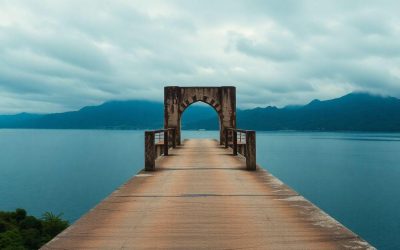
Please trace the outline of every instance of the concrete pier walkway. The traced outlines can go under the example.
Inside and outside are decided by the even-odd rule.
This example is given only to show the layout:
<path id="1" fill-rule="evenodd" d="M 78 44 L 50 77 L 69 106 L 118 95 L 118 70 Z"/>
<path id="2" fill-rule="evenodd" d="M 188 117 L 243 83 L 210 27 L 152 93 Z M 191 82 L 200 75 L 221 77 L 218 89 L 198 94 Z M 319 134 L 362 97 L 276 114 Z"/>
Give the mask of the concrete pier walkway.
<path id="1" fill-rule="evenodd" d="M 170 156 L 160 158 L 156 163 L 156 172 L 141 172 L 113 193 L 66 230 L 42 248 L 44 249 L 370 249 L 370 245 L 264 170 L 245 171 L 245 162 L 241 156 L 232 156 L 231 151 L 220 146 L 216 141 L 209 139 L 194 139 L 185 141 L 183 145 L 170 151 Z"/>

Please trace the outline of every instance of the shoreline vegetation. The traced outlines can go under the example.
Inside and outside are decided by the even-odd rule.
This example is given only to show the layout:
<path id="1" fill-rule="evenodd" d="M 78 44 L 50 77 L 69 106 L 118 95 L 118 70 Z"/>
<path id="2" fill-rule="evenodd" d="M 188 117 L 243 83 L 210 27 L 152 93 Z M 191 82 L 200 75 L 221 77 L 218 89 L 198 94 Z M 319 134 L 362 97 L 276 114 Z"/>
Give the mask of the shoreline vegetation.
<path id="1" fill-rule="evenodd" d="M 26 210 L 18 208 L 14 211 L 0 211 L 0 249 L 18 250 L 29 249 L 38 249 L 52 239 L 58 234 L 69 226 L 69 221 L 62 219 L 62 214 L 57 215 L 50 212 L 46 212 L 39 218 L 27 214 Z"/>

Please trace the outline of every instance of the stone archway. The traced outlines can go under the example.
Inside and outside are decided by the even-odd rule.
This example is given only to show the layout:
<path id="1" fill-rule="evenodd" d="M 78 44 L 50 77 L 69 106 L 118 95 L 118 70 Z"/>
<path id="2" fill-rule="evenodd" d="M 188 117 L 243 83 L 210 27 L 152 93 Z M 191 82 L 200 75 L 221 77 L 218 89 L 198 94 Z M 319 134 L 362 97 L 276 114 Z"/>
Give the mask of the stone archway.
<path id="1" fill-rule="evenodd" d="M 168 86 L 164 88 L 164 128 L 176 128 L 176 143 L 180 146 L 181 138 L 181 117 L 186 108 L 193 103 L 200 101 L 208 104 L 212 106 L 218 114 L 220 126 L 220 144 L 224 143 L 225 135 L 225 128 L 236 128 L 236 88 L 232 86 L 216 87 L 190 87 Z"/>

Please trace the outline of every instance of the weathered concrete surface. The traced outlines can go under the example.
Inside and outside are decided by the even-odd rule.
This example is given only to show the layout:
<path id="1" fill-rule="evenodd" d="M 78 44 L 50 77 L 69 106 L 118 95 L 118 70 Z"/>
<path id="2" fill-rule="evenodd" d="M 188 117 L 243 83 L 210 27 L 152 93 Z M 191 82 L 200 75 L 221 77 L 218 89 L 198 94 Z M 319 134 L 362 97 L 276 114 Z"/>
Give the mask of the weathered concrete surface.
<path id="1" fill-rule="evenodd" d="M 256 249 L 367 249 L 371 246 L 264 170 L 246 171 L 245 161 L 239 156 L 232 156 L 229 150 L 220 145 L 214 140 L 186 140 L 183 146 L 170 151 L 170 156 L 160 158 L 156 163 L 156 172 L 141 172 L 112 194 L 74 224 L 46 245 L 43 249 Z"/>
<path id="2" fill-rule="evenodd" d="M 217 112 L 220 125 L 220 143 L 224 142 L 225 134 L 225 128 L 236 128 L 236 88 L 232 86 L 214 87 L 190 87 L 168 86 L 164 88 L 164 124 L 165 128 L 176 128 L 176 141 L 178 145 L 180 144 L 181 132 L 181 118 L 184 111 L 192 104 L 200 101 L 209 104 Z"/>

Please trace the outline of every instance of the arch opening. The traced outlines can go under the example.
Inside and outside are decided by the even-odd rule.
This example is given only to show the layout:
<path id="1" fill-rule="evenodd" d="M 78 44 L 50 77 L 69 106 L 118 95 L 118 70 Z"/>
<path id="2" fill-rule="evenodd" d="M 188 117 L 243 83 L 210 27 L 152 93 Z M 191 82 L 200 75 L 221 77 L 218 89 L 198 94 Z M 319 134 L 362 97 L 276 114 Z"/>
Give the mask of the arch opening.
<path id="1" fill-rule="evenodd" d="M 180 125 L 182 132 L 182 139 L 195 138 L 210 138 L 219 139 L 219 131 L 221 127 L 221 117 L 219 112 L 211 104 L 201 101 L 196 101 L 191 103 L 182 110 L 179 120 Z"/>
<path id="2" fill-rule="evenodd" d="M 220 124 L 219 139 L 221 146 L 225 139 L 225 130 L 228 128 L 236 128 L 236 88 L 232 86 L 212 87 L 190 87 L 168 86 L 164 88 L 164 128 L 173 128 L 176 132 L 175 140 L 177 145 L 180 145 L 181 141 L 181 117 L 186 108 L 196 102 L 204 102 L 211 106 L 218 114 Z"/>

